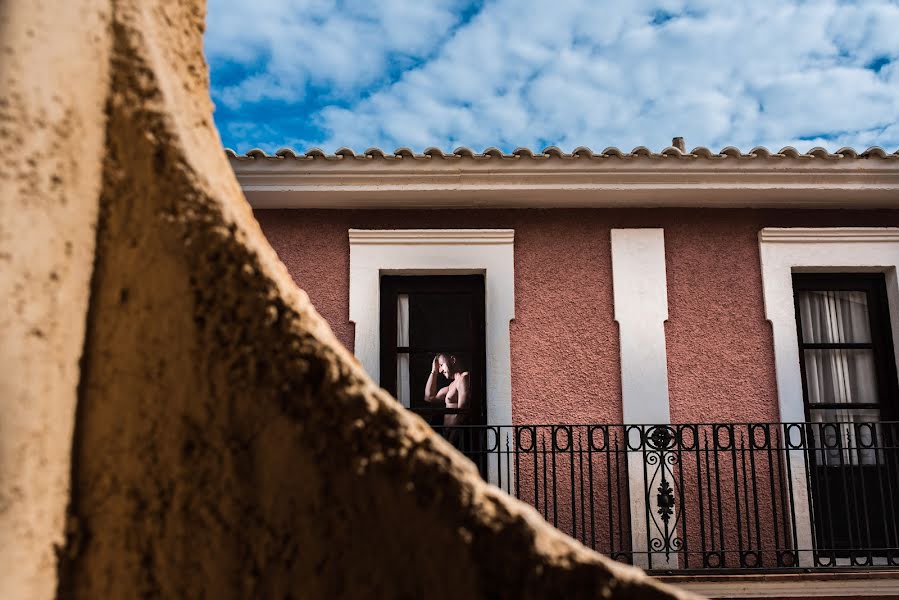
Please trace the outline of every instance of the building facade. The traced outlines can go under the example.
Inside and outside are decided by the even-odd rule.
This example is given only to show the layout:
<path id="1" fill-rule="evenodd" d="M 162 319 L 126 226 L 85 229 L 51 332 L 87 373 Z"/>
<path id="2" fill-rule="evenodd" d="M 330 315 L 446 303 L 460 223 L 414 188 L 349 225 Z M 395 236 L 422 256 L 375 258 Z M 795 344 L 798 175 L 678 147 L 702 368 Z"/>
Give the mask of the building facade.
<path id="1" fill-rule="evenodd" d="M 228 155 L 264 232 L 296 281 L 373 378 L 471 458 L 488 480 L 536 507 L 546 519 L 590 547 L 716 597 L 899 597 L 899 391 L 895 342 L 899 336 L 899 153 L 812 150 L 808 153 L 693 149 L 670 147 L 657 154 L 646 149 L 562 152 L 557 149 L 442 153 L 353 151 Z"/>

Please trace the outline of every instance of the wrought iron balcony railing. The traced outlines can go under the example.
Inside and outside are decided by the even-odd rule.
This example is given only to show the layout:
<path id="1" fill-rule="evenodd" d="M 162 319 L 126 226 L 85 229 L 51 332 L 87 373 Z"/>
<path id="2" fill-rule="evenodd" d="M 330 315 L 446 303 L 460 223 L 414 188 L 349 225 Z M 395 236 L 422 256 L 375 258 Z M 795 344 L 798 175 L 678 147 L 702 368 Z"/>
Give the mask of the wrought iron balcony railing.
<path id="1" fill-rule="evenodd" d="M 899 422 L 852 423 L 757 423 L 751 424 L 458 426 L 434 428 L 474 461 L 486 479 L 535 507 L 546 520 L 592 548 L 619 560 L 656 571 L 705 569 L 726 570 L 792 570 L 899 567 Z"/>

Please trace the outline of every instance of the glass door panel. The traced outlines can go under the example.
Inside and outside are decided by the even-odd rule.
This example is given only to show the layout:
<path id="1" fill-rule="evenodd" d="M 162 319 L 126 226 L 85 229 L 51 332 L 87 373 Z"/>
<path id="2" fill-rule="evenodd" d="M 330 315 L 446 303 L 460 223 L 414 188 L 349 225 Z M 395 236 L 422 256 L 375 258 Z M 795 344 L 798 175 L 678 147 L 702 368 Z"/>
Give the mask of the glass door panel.
<path id="1" fill-rule="evenodd" d="M 883 275 L 877 274 L 796 274 L 794 280 L 797 323 L 800 343 L 800 364 L 808 425 L 809 461 L 816 549 L 819 563 L 833 565 L 839 560 L 848 558 L 851 564 L 873 564 L 879 557 L 890 556 L 899 544 L 899 522 L 893 490 L 889 489 L 899 466 L 896 444 L 896 425 L 888 422 L 896 418 L 897 394 L 896 373 Z"/>
<path id="2" fill-rule="evenodd" d="M 479 464 L 486 420 L 486 372 L 484 281 L 483 276 L 386 276 L 381 277 L 381 382 L 406 407 L 420 416 L 458 448 Z"/>

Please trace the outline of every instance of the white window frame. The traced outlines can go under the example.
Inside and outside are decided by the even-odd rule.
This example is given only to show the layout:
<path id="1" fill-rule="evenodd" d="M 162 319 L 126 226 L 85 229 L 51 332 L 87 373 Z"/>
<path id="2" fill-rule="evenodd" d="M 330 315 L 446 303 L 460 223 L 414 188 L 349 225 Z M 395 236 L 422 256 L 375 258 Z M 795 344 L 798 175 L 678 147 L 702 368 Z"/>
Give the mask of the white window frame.
<path id="1" fill-rule="evenodd" d="M 804 422 L 805 414 L 792 278 L 794 272 L 881 272 L 885 274 L 892 335 L 894 346 L 899 338 L 899 228 L 849 228 L 763 228 L 759 234 L 760 257 L 765 313 L 772 326 L 776 380 L 781 422 Z M 793 496 L 799 549 L 814 548 L 807 497 L 805 465 L 800 453 L 791 453 L 790 459 L 793 478 Z M 800 566 L 812 566 L 812 553 L 801 552 Z"/>
<path id="2" fill-rule="evenodd" d="M 428 275 L 483 274 L 485 278 L 485 300 L 487 423 L 495 426 L 512 424 L 512 404 L 510 323 L 514 316 L 514 229 L 429 229 L 373 230 L 349 229 L 350 258 L 349 299 L 350 320 L 355 326 L 355 355 L 372 379 L 380 385 L 380 275 Z"/>

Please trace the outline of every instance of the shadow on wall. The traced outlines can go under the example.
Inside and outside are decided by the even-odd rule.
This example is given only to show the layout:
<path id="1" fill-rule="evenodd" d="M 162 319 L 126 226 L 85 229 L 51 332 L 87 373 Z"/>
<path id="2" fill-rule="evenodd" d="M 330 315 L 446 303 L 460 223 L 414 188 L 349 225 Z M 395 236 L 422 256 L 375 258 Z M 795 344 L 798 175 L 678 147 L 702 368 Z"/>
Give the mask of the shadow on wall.
<path id="1" fill-rule="evenodd" d="M 39 26 L 54 16 L 24 0 L 13 0 L 4 28 L 36 34 L 45 50 L 26 44 L 19 52 L 23 61 L 55 48 L 49 72 L 4 66 L 4 81 L 58 99 L 58 83 L 85 66 L 84 54 L 103 65 L 88 79 L 93 95 L 76 106 L 78 122 L 106 147 L 51 146 L 53 156 L 96 185 L 91 190 L 75 189 L 78 178 L 43 181 L 31 190 L 16 187 L 16 208 L 43 216 L 47 231 L 30 231 L 32 237 L 70 236 L 85 252 L 59 249 L 82 273 L 79 302 L 52 305 L 87 327 L 56 348 L 64 363 L 81 355 L 81 370 L 51 392 L 63 413 L 77 402 L 71 461 L 71 497 L 34 493 L 25 501 L 61 515 L 65 500 L 70 500 L 57 594 L 61 598 L 188 597 L 670 598 L 687 596 L 656 583 L 637 570 L 610 562 L 546 525 L 533 509 L 482 483 L 474 466 L 371 382 L 293 283 L 262 235 L 224 157 L 213 123 L 202 46 L 204 8 L 201 2 L 73 1 L 71 31 Z M 9 597 L 48 597 L 52 592 L 34 587 L 49 568 L 45 557 L 62 530 L 61 523 L 15 559 L 29 575 L 8 583 Z M 45 216 L 73 208 L 97 217 L 94 254 L 92 217 L 74 224 Z M 37 303 L 47 300 L 21 271 L 13 271 Z M 16 257 L 35 242 L 23 233 L 12 241 Z M 52 185 L 63 187 L 64 204 L 50 202 Z M 11 93 L 12 109 L 29 110 Z M 24 368 L 19 377 L 47 377 Z M 47 411 L 29 417 L 51 419 Z M 58 273 L 64 280 L 78 269 Z M 31 354 L 21 364 L 40 360 Z"/>

